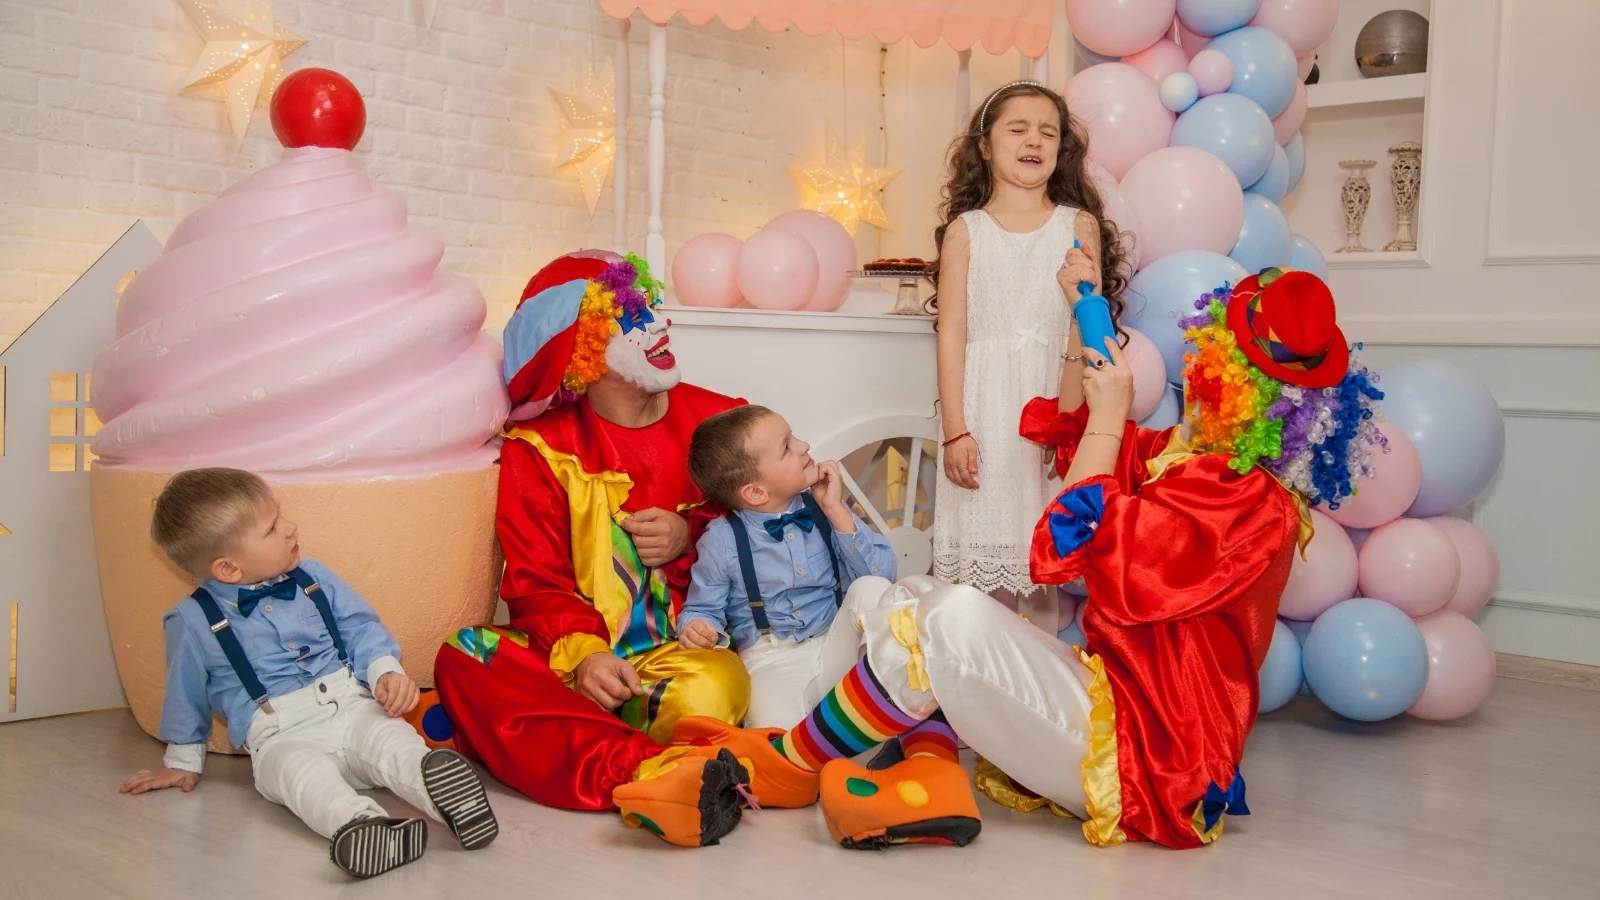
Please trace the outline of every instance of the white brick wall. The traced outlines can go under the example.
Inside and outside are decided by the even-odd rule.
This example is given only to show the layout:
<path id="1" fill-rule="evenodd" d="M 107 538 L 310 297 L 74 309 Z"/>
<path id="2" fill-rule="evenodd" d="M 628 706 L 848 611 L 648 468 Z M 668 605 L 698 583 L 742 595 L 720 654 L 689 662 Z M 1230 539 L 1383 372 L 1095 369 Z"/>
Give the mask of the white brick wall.
<path id="1" fill-rule="evenodd" d="M 475 279 L 490 300 L 492 324 L 504 320 L 529 275 L 554 255 L 581 246 L 608 245 L 613 231 L 609 188 L 591 219 L 572 175 L 553 171 L 560 133 L 547 88 L 562 88 L 577 54 L 592 49 L 598 63 L 617 51 L 617 26 L 589 0 L 441 0 L 432 30 L 421 28 L 418 0 L 273 0 L 278 20 L 309 41 L 286 65 L 334 67 L 356 82 L 366 98 L 370 122 L 358 151 L 370 175 L 405 195 L 414 218 L 437 230 L 447 243 L 446 267 Z M 173 0 L 0 0 L 0 349 L 7 345 L 135 219 L 144 218 L 163 239 L 182 217 L 210 201 L 221 189 L 278 158 L 279 149 L 262 108 L 242 148 L 235 148 L 216 89 L 179 93 L 202 42 Z M 793 147 L 797 126 L 821 144 L 822 121 L 798 126 L 791 94 L 826 79 L 838 40 L 671 25 L 667 123 L 668 183 L 663 207 L 670 252 L 694 234 L 723 229 L 743 237 L 799 200 L 784 167 L 807 156 L 811 147 Z M 629 247 L 642 251 L 646 214 L 645 139 L 648 127 L 647 23 L 637 18 L 633 30 Z M 814 102 L 798 115 L 818 116 Z"/>

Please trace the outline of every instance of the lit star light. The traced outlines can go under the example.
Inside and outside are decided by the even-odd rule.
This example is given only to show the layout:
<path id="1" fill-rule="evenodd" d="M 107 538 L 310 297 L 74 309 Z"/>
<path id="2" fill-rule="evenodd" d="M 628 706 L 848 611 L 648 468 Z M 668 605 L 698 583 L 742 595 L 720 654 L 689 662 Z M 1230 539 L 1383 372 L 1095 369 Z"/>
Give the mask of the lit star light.
<path id="1" fill-rule="evenodd" d="M 613 69 L 606 65 L 601 73 L 594 71 L 585 58 L 575 67 L 566 92 L 551 90 L 551 96 L 560 114 L 563 141 L 556 165 L 557 169 L 570 169 L 577 175 L 590 215 L 594 212 L 616 155 L 615 110 L 613 95 Z"/>
<path id="2" fill-rule="evenodd" d="M 305 44 L 303 39 L 274 22 L 271 0 L 177 0 L 207 44 L 189 74 L 183 90 L 216 84 L 221 84 L 235 141 L 242 144 L 257 105 L 267 105 L 283 75 L 282 58 Z"/>
<path id="3" fill-rule="evenodd" d="M 853 237 L 859 224 L 864 223 L 888 231 L 893 228 L 878 200 L 879 193 L 900 174 L 900 170 L 866 166 L 865 161 L 865 138 L 848 148 L 831 130 L 828 135 L 827 165 L 823 167 L 789 166 L 791 174 L 806 192 L 805 207 L 828 215 L 843 225 Z"/>

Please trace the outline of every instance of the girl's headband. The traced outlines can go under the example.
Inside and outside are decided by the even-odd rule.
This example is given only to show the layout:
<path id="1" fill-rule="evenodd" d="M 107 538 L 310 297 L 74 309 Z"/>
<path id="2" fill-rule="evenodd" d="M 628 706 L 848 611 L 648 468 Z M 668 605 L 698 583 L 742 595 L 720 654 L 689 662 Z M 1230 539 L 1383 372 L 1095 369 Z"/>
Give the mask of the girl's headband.
<path id="1" fill-rule="evenodd" d="M 1041 88 L 1045 86 L 1033 80 L 1020 80 L 1002 86 L 991 93 L 982 106 L 978 120 L 978 127 L 977 134 L 982 135 L 985 131 L 985 127 L 987 112 L 994 99 L 1008 89 L 1020 86 L 1029 86 Z"/>

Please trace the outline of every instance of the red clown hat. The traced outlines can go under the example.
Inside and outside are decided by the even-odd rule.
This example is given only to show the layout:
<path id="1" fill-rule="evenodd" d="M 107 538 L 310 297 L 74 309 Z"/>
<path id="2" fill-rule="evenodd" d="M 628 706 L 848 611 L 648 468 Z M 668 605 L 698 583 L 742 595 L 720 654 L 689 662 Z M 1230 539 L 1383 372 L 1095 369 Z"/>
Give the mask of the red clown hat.
<path id="1" fill-rule="evenodd" d="M 1334 300 L 1324 281 L 1309 272 L 1269 268 L 1240 282 L 1231 295 L 1227 310 L 1227 325 L 1246 358 L 1270 377 L 1302 387 L 1318 389 L 1335 386 L 1346 376 L 1350 349 L 1337 324 Z"/>

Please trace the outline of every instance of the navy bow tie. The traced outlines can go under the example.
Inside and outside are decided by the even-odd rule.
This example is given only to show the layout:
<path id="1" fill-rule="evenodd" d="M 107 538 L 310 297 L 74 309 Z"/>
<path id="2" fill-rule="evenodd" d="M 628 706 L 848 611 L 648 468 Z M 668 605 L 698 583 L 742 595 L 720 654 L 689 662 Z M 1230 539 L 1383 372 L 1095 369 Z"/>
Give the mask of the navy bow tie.
<path id="1" fill-rule="evenodd" d="M 764 522 L 764 528 L 771 538 L 779 541 L 783 540 L 783 529 L 790 524 L 796 525 L 804 531 L 809 533 L 816 525 L 810 512 L 804 508 L 794 512 L 786 513 L 777 518 L 769 519 Z"/>
<path id="2" fill-rule="evenodd" d="M 261 600 L 265 598 L 275 598 L 286 601 L 294 599 L 296 592 L 296 583 L 291 579 L 285 579 L 278 582 L 258 588 L 244 588 L 239 591 L 238 598 L 238 606 L 243 615 L 248 616 L 252 613 Z"/>

